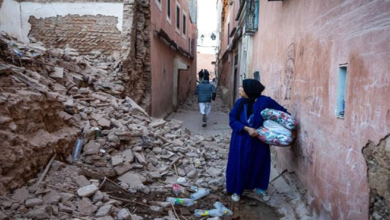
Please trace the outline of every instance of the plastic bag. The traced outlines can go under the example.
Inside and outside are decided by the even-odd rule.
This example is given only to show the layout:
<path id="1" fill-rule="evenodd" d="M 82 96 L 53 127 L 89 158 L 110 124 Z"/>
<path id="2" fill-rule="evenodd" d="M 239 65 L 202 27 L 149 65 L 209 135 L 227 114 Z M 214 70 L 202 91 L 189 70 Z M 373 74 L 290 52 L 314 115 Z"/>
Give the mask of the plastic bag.
<path id="1" fill-rule="evenodd" d="M 297 124 L 297 123 L 293 117 L 286 113 L 281 111 L 270 109 L 266 108 L 268 109 L 264 109 L 261 113 L 263 119 L 267 120 L 271 120 L 277 123 L 290 130 L 294 130 L 296 128 Z"/>
<path id="2" fill-rule="evenodd" d="M 286 128 L 276 122 L 269 120 L 267 120 L 263 122 L 263 127 L 267 128 L 268 129 L 273 132 L 280 134 L 286 135 L 288 136 L 292 136 L 292 132 Z"/>

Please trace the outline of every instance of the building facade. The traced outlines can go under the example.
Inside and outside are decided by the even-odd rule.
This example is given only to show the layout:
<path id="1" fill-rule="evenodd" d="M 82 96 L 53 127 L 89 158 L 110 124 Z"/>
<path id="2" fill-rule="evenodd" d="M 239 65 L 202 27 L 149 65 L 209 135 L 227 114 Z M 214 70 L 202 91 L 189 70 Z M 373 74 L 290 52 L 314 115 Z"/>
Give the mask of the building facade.
<path id="1" fill-rule="evenodd" d="M 273 148 L 278 170 L 286 170 L 296 173 L 307 189 L 307 201 L 317 219 L 387 219 L 390 205 L 390 189 L 388 184 L 390 171 L 389 166 L 383 161 L 388 161 L 390 153 L 390 102 L 388 96 L 390 92 L 390 61 L 390 1 L 350 0 L 324 1 L 317 0 L 289 1 L 246 0 L 222 0 L 221 25 L 222 38 L 218 64 L 220 83 L 226 104 L 232 105 L 237 97 L 237 89 L 242 79 L 253 78 L 260 80 L 266 87 L 264 94 L 270 96 L 286 107 L 299 123 L 297 141 L 289 148 Z"/>
<path id="2" fill-rule="evenodd" d="M 191 13 L 194 14 L 194 9 L 189 7 L 189 2 L 186 0 L 152 0 L 151 5 L 151 21 L 152 25 L 151 40 L 152 86 L 152 107 L 151 112 L 153 116 L 163 117 L 168 113 L 178 108 L 179 102 L 185 100 L 187 96 L 193 93 L 196 85 L 196 32 L 197 30 L 195 22 L 192 20 Z"/>

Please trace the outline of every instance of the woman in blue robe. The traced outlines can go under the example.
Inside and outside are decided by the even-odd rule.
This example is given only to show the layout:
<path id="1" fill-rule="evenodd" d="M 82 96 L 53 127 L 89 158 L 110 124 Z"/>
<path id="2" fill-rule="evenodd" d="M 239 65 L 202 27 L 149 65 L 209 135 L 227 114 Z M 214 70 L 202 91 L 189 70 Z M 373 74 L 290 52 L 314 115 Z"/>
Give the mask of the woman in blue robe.
<path id="1" fill-rule="evenodd" d="M 229 115 L 229 124 L 233 131 L 232 132 L 228 161 L 226 172 L 226 184 L 227 192 L 232 195 L 232 200 L 238 202 L 244 190 L 254 190 L 266 201 L 270 198 L 266 193 L 268 186 L 270 174 L 271 160 L 270 149 L 269 145 L 262 142 L 258 139 L 256 129 L 263 125 L 263 119 L 260 113 L 266 108 L 278 110 L 288 113 L 286 109 L 277 103 L 276 101 L 269 97 L 261 95 L 265 87 L 259 81 L 252 79 L 245 79 L 239 90 L 241 98 L 237 100 Z"/>

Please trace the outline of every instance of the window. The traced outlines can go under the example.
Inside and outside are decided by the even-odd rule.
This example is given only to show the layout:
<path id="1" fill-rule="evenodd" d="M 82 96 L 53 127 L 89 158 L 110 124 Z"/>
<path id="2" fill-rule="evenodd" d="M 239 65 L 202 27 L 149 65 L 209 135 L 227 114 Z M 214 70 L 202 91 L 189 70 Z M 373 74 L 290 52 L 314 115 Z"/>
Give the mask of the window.
<path id="1" fill-rule="evenodd" d="M 346 95 L 347 75 L 347 65 L 340 65 L 338 75 L 338 80 L 337 95 L 336 112 L 336 116 L 339 118 L 344 118 L 345 114 L 345 103 Z"/>
<path id="2" fill-rule="evenodd" d="M 260 72 L 259 71 L 255 71 L 254 74 L 254 79 L 260 81 Z"/>
<path id="3" fill-rule="evenodd" d="M 180 24 L 181 12 L 180 14 L 181 9 L 180 5 L 176 2 L 176 33 L 177 31 L 180 35 Z"/>
<path id="4" fill-rule="evenodd" d="M 188 42 L 188 50 L 191 55 L 192 53 L 192 51 L 191 48 L 192 50 L 191 45 L 191 37 L 189 37 Z"/>
<path id="5" fill-rule="evenodd" d="M 167 0 L 167 20 L 170 25 L 171 23 L 171 0 Z"/>
<path id="6" fill-rule="evenodd" d="M 195 49 L 196 45 L 196 39 L 191 39 L 190 37 L 189 42 L 189 48 L 190 54 L 194 56 Z"/>
<path id="7" fill-rule="evenodd" d="M 160 11 L 162 11 L 162 0 L 155 0 L 155 3 Z"/>
<path id="8" fill-rule="evenodd" d="M 230 36 L 230 23 L 228 23 L 228 27 L 227 38 L 227 46 L 229 46 Z"/>
<path id="9" fill-rule="evenodd" d="M 186 28 L 187 16 L 185 12 L 183 10 L 183 27 L 182 32 L 184 38 L 186 35 Z"/>

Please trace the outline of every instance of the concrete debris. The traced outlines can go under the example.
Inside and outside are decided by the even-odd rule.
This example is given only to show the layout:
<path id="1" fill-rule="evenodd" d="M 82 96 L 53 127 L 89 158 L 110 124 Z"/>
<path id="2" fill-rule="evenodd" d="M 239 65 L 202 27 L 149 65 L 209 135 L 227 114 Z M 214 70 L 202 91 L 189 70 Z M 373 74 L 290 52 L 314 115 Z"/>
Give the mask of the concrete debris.
<path id="1" fill-rule="evenodd" d="M 101 217 L 109 215 L 111 211 L 112 207 L 112 205 L 107 205 L 100 207 L 98 211 L 97 212 L 96 217 Z"/>
<path id="2" fill-rule="evenodd" d="M 20 203 L 24 203 L 25 200 L 29 198 L 31 198 L 31 196 L 27 188 L 23 187 L 23 188 L 16 190 L 13 196 L 12 195 L 12 199 L 18 201 Z"/>
<path id="3" fill-rule="evenodd" d="M 81 175 L 76 177 L 75 176 L 74 180 L 77 184 L 79 187 L 83 187 L 87 186 L 91 184 L 90 182 L 85 176 Z"/>
<path id="4" fill-rule="evenodd" d="M 60 212 L 71 213 L 74 211 L 72 207 L 65 205 L 61 203 L 59 205 L 59 210 Z"/>
<path id="5" fill-rule="evenodd" d="M 94 185 L 89 185 L 78 189 L 77 192 L 77 194 L 81 197 L 89 197 L 93 195 L 98 191 L 98 187 Z"/>
<path id="6" fill-rule="evenodd" d="M 27 212 L 24 216 L 25 218 L 40 219 L 47 219 L 49 216 L 46 210 L 46 207 L 39 207 L 41 208 L 31 210 Z"/>
<path id="7" fill-rule="evenodd" d="M 59 203 L 61 199 L 61 197 L 57 191 L 51 190 L 50 192 L 46 194 L 43 198 L 44 203 L 48 205 L 55 205 Z"/>
<path id="8" fill-rule="evenodd" d="M 33 199 L 27 199 L 25 205 L 27 208 L 31 208 L 37 206 L 43 205 L 43 203 L 44 203 L 42 199 L 35 198 Z"/>
<path id="9" fill-rule="evenodd" d="M 82 213 L 84 215 L 89 216 L 93 214 L 97 209 L 97 208 L 89 199 L 84 197 L 80 202 L 78 206 L 78 212 Z"/>
<path id="10" fill-rule="evenodd" d="M 126 220 L 131 218 L 131 215 L 129 210 L 127 209 L 121 209 L 118 213 L 117 218 L 120 220 Z"/>

